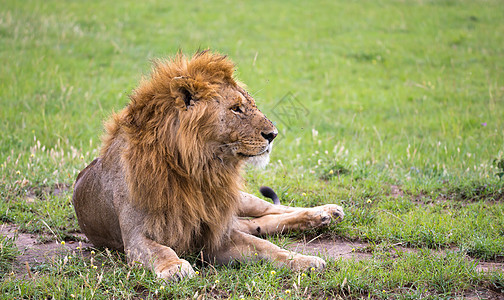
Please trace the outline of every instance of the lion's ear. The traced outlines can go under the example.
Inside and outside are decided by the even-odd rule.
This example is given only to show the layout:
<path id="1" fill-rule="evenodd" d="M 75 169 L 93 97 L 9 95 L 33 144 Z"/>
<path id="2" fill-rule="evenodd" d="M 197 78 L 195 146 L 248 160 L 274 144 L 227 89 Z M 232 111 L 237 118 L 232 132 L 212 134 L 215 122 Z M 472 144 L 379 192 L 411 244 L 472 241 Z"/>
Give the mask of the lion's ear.
<path id="1" fill-rule="evenodd" d="M 172 92 L 176 95 L 175 100 L 176 105 L 182 109 L 186 109 L 194 104 L 196 99 L 195 97 L 196 91 L 194 83 L 192 79 L 184 76 L 183 76 L 173 78 L 171 86 Z"/>
<path id="2" fill-rule="evenodd" d="M 181 96 L 182 94 L 182 99 L 184 103 L 186 108 L 192 105 L 194 105 L 194 99 L 193 95 L 189 90 L 184 87 L 183 86 L 180 90 Z"/>

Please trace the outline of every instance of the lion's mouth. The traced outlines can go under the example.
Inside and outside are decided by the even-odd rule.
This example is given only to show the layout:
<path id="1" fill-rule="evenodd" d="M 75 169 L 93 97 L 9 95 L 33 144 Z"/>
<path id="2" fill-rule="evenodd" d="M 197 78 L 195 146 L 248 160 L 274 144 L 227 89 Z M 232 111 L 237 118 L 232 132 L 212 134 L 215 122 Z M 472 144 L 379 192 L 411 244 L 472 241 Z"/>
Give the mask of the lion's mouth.
<path id="1" fill-rule="evenodd" d="M 240 156 L 246 158 L 256 157 L 266 155 L 270 153 L 271 147 L 267 147 L 266 149 L 261 152 L 257 154 L 250 154 L 240 153 L 242 152 L 236 153 Z"/>
<path id="2" fill-rule="evenodd" d="M 249 154 L 239 153 L 237 154 L 241 157 L 248 158 L 254 157 L 261 156 L 267 153 L 268 151 L 266 150 L 258 154 L 251 155 Z"/>
<path id="3" fill-rule="evenodd" d="M 245 160 L 247 164 L 252 165 L 259 168 L 263 168 L 269 163 L 269 159 L 271 150 L 271 147 L 267 147 L 265 150 L 260 153 L 256 155 L 244 157 Z"/>
<path id="4" fill-rule="evenodd" d="M 262 151 L 256 154 L 247 154 L 242 152 L 238 152 L 237 154 L 238 156 L 246 159 L 249 158 L 255 158 L 268 157 L 272 150 L 273 145 L 272 144 L 274 143 L 271 143 L 265 147 Z"/>
<path id="5" fill-rule="evenodd" d="M 252 155 L 240 153 L 238 153 L 238 156 L 246 158 L 254 157 L 259 155 L 261 154 L 256 155 Z"/>

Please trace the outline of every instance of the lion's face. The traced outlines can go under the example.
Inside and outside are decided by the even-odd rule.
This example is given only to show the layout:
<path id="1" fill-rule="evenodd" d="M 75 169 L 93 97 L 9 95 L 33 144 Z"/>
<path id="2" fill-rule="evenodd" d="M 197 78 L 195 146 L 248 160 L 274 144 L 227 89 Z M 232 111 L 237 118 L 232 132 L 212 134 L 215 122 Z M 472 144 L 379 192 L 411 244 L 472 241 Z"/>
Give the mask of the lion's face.
<path id="1" fill-rule="evenodd" d="M 270 120 L 258 109 L 253 98 L 242 88 L 238 86 L 231 86 L 227 85 L 222 87 L 218 97 L 214 103 L 217 107 L 219 114 L 216 139 L 219 145 L 219 151 L 223 154 L 224 158 L 244 160 L 255 165 L 262 166 L 268 163 L 273 141 L 278 134 L 277 130 Z"/>

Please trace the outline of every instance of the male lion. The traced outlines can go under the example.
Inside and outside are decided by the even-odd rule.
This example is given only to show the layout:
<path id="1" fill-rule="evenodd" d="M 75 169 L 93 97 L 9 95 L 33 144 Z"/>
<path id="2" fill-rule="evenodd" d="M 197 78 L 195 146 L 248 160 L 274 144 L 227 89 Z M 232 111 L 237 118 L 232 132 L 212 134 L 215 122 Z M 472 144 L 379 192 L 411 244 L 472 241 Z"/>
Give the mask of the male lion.
<path id="1" fill-rule="evenodd" d="M 73 201 L 80 227 L 94 245 L 126 251 L 127 259 L 151 267 L 158 277 L 175 280 L 192 275 L 194 271 L 189 263 L 177 255 L 202 252 L 206 260 L 223 264 L 236 260 L 268 260 L 279 266 L 287 266 L 295 270 L 303 270 L 308 268 L 323 269 L 326 263 L 321 258 L 293 253 L 252 235 L 269 234 L 291 229 L 303 229 L 327 225 L 333 219 L 343 218 L 342 208 L 333 204 L 312 208 L 293 208 L 270 203 L 240 191 L 242 180 L 240 172 L 244 163 L 251 160 L 267 162 L 277 130 L 273 125 L 257 108 L 253 99 L 233 77 L 234 65 L 226 56 L 203 51 L 189 59 L 180 54 L 168 61 L 157 61 L 149 79 L 144 79 L 130 97 L 130 104 L 108 121 L 100 157 L 96 159 L 79 174 L 76 180 Z"/>

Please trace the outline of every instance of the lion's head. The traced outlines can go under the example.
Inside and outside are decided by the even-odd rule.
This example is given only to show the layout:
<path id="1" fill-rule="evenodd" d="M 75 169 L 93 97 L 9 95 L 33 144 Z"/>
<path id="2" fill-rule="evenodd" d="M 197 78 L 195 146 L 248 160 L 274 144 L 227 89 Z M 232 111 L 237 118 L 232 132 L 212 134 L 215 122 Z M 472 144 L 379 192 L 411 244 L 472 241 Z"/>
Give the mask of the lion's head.
<path id="1" fill-rule="evenodd" d="M 170 150 L 177 160 L 177 170 L 191 175 L 210 160 L 217 158 L 226 164 L 235 164 L 252 157 L 267 159 L 271 149 L 271 144 L 277 133 L 276 128 L 258 109 L 253 99 L 233 77 L 234 66 L 231 61 L 224 56 L 205 51 L 196 54 L 189 60 L 180 54 L 170 61 L 156 61 L 150 80 L 144 80 L 138 88 L 133 92 L 128 110 L 127 125 L 132 133 L 144 140 L 148 137 L 148 142 Z"/>
<path id="2" fill-rule="evenodd" d="M 150 78 L 142 80 L 138 88 L 133 91 L 129 105 L 108 123 L 102 156 L 107 153 L 117 139 L 123 139 L 122 160 L 125 166 L 126 180 L 134 203 L 150 213 L 153 231 L 148 233 L 161 239 L 180 242 L 187 241 L 187 245 L 180 245 L 183 251 L 190 244 L 188 237 L 196 238 L 203 235 L 215 245 L 228 227 L 236 208 L 241 181 L 240 168 L 243 162 L 251 160 L 261 163 L 267 162 L 273 140 L 277 134 L 276 128 L 257 108 L 253 99 L 233 77 L 234 64 L 225 56 L 204 51 L 195 54 L 190 60 L 181 54 L 170 60 L 155 62 Z M 169 228 L 173 231 L 169 232 L 161 228 Z M 180 212 L 187 214 L 181 217 Z"/>

